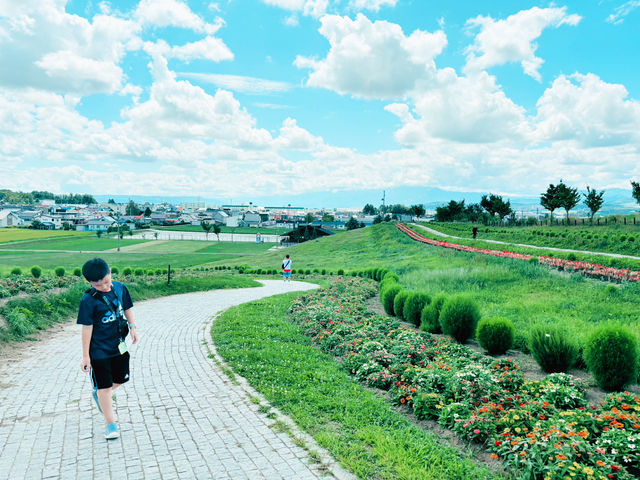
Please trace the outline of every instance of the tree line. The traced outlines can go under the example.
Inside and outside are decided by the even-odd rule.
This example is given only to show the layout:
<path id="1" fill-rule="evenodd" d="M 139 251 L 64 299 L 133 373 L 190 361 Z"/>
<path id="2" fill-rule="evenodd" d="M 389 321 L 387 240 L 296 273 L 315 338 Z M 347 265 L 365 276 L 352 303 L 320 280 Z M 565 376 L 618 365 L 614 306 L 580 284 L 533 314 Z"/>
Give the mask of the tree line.
<path id="1" fill-rule="evenodd" d="M 8 204 L 36 204 L 43 200 L 54 200 L 58 204 L 96 204 L 97 202 L 93 196 L 88 194 L 67 194 L 57 195 L 51 192 L 45 191 L 35 191 L 28 192 L 14 191 L 6 189 L 0 189 L 0 202 Z"/>
<path id="2" fill-rule="evenodd" d="M 459 221 L 481 222 L 486 223 L 497 218 L 504 222 L 505 217 L 515 221 L 515 213 L 511 207 L 509 199 L 505 201 L 500 195 L 491 194 L 483 195 L 479 203 L 465 204 L 464 200 L 459 201 L 451 200 L 448 204 L 436 207 L 435 220 L 440 222 Z M 546 191 L 540 195 L 540 205 L 545 209 L 550 211 L 551 220 L 553 220 L 553 212 L 561 208 L 565 210 L 567 220 L 569 217 L 569 212 L 581 202 L 589 209 L 591 220 L 604 204 L 604 190 L 599 191 L 587 185 L 587 193 L 579 193 L 577 188 L 569 186 L 560 179 L 559 183 L 549 185 Z M 400 214 L 409 214 L 418 217 L 424 215 L 425 211 L 423 205 L 413 205 L 409 207 L 399 204 L 383 206 L 378 209 L 368 203 L 363 209 L 364 214 L 382 214 L 389 212 L 392 216 L 377 218 L 375 222 L 388 221 Z M 631 181 L 632 196 L 640 205 L 640 183 Z"/>

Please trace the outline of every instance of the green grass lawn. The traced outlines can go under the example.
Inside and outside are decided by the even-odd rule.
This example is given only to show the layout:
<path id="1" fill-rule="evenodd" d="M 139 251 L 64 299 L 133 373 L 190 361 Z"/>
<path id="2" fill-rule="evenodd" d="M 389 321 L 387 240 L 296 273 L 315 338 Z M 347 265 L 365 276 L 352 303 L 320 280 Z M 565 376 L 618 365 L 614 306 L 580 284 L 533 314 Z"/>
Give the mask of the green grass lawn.
<path id="1" fill-rule="evenodd" d="M 0 228 L 0 244 L 11 242 L 18 242 L 28 240 L 37 240 L 62 237 L 85 237 L 91 234 L 88 232 L 82 232 L 58 230 L 36 230 L 12 228 Z"/>
<path id="2" fill-rule="evenodd" d="M 0 250 L 19 250 L 23 249 L 34 250 L 62 250 L 85 251 L 103 251 L 118 248 L 118 238 L 98 238 L 94 235 L 92 236 L 87 236 L 68 238 L 50 238 L 38 240 L 27 240 L 16 243 L 0 244 Z M 130 239 L 126 237 L 120 240 L 120 248 L 146 242 L 149 240 L 144 240 Z"/>
<path id="3" fill-rule="evenodd" d="M 218 353 L 274 406 L 291 417 L 304 430 L 310 434 L 344 466 L 363 480 L 439 480 L 486 479 L 498 477 L 460 451 L 448 446 L 435 435 L 411 424 L 406 417 L 374 393 L 362 387 L 329 355 L 312 346 L 311 341 L 285 316 L 290 304 L 298 293 L 270 298 L 232 308 L 215 320 L 212 329 L 212 337 Z"/>

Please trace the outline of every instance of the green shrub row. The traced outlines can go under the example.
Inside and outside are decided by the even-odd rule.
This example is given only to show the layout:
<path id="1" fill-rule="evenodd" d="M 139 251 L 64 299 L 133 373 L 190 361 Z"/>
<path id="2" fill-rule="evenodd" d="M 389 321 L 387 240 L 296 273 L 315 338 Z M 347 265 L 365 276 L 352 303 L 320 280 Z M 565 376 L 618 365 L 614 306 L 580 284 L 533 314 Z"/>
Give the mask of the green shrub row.
<path id="1" fill-rule="evenodd" d="M 515 345 L 515 328 L 510 320 L 500 317 L 482 319 L 476 303 L 471 299 L 463 295 L 446 296 L 442 293 L 432 299 L 428 293 L 410 291 L 402 287 L 396 274 L 388 273 L 380 283 L 380 299 L 386 313 L 404 320 L 429 333 L 443 333 L 463 344 L 474 335 L 481 347 L 491 354 L 502 354 Z M 607 325 L 595 330 L 588 339 L 584 347 L 583 360 L 600 387 L 608 391 L 619 390 L 625 385 L 636 381 L 640 366 L 640 350 L 637 339 L 627 327 L 616 325 Z M 565 329 L 551 325 L 535 325 L 531 328 L 527 342 L 527 347 L 536 361 L 546 373 L 565 372 L 580 360 L 580 351 L 577 343 Z"/>

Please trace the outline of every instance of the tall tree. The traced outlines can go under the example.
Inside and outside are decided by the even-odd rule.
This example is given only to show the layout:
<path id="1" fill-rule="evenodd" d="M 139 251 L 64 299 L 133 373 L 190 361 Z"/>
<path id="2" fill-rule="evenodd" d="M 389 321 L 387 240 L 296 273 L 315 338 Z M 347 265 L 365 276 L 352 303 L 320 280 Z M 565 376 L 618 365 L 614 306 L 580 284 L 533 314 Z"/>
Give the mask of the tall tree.
<path id="1" fill-rule="evenodd" d="M 204 220 L 201 221 L 201 226 L 205 232 L 206 234 L 206 238 L 208 241 L 208 235 L 211 230 L 213 226 Z"/>
<path id="2" fill-rule="evenodd" d="M 632 190 L 632 195 L 636 202 L 640 204 L 640 183 L 632 181 L 631 180 Z"/>
<path id="3" fill-rule="evenodd" d="M 347 230 L 351 230 L 355 229 L 360 228 L 360 224 L 354 217 L 350 217 L 349 222 L 348 220 L 345 224 L 345 228 L 346 226 Z"/>
<path id="4" fill-rule="evenodd" d="M 593 220 L 594 215 L 599 211 L 603 204 L 604 200 L 603 201 L 604 190 L 599 193 L 595 189 L 591 190 L 589 186 L 587 186 L 587 194 L 583 194 L 584 198 L 584 203 L 589 209 L 591 213 L 591 220 Z"/>
<path id="5" fill-rule="evenodd" d="M 144 214 L 145 217 L 150 217 L 152 213 L 151 208 L 147 206 L 145 209 Z"/>
<path id="6" fill-rule="evenodd" d="M 554 210 L 561 207 L 559 203 L 558 193 L 557 192 L 558 188 L 552 184 L 550 184 L 546 192 L 542 194 L 540 202 L 541 206 L 551 212 L 551 220 L 553 220 L 553 214 Z"/>
<path id="7" fill-rule="evenodd" d="M 126 207 L 125 214 L 131 216 L 141 215 L 142 211 L 136 204 L 133 200 L 130 200 Z"/>
<path id="8" fill-rule="evenodd" d="M 410 208 L 413 215 L 417 217 L 421 217 L 424 215 L 426 211 L 423 205 L 419 204 L 415 204 L 417 205 L 412 205 Z"/>
<path id="9" fill-rule="evenodd" d="M 499 195 L 490 194 L 489 196 L 483 195 L 481 199 L 480 206 L 486 210 L 492 217 L 496 214 L 500 217 L 501 221 L 512 212 L 510 205 L 510 201 L 505 202 L 501 196 Z"/>
<path id="10" fill-rule="evenodd" d="M 220 242 L 219 235 L 221 232 L 221 228 L 218 224 L 214 223 L 213 226 L 213 232 L 216 236 L 219 243 L 219 240 Z"/>
<path id="11" fill-rule="evenodd" d="M 557 187 L 557 191 L 556 192 L 559 206 L 566 210 L 566 215 L 567 221 L 569 218 L 569 211 L 575 207 L 580 201 L 580 195 L 577 188 L 572 188 L 563 183 L 561 179 Z"/>
<path id="12" fill-rule="evenodd" d="M 362 212 L 366 215 L 374 215 L 377 213 L 377 209 L 371 204 L 366 204 L 363 208 Z"/>
<path id="13" fill-rule="evenodd" d="M 309 224 L 313 223 L 314 219 L 315 219 L 313 215 L 311 213 L 307 213 L 305 216 L 305 221 L 308 225 Z"/>

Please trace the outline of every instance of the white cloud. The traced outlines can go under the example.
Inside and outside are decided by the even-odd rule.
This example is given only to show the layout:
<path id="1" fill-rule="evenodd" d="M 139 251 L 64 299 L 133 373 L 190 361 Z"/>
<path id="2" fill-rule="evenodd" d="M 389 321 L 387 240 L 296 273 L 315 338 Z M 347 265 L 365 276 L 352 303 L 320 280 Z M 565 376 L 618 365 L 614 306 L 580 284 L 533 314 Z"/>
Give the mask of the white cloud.
<path id="1" fill-rule="evenodd" d="M 218 17 L 213 24 L 205 22 L 202 18 L 193 12 L 186 3 L 178 0 L 142 0 L 138 5 L 135 15 L 143 25 L 152 25 L 158 27 L 178 27 L 188 29 L 209 35 L 216 33 L 225 23 Z"/>
<path id="2" fill-rule="evenodd" d="M 527 137 L 529 132 L 523 108 L 513 103 L 495 83 L 495 78 L 483 72 L 473 78 L 459 77 L 450 69 L 438 71 L 437 80 L 423 90 L 412 93 L 413 112 L 407 104 L 393 104 L 386 107 L 388 111 L 396 115 L 403 122 L 403 126 L 396 132 L 396 139 L 403 146 L 415 146 L 432 143 L 435 139 L 467 143 L 482 143 L 502 141 L 521 142 Z"/>
<path id="3" fill-rule="evenodd" d="M 628 92 L 623 85 L 606 83 L 594 74 L 581 75 L 575 74 L 570 76 L 560 75 L 537 102 L 536 137 L 539 141 L 573 141 L 584 147 L 635 144 L 640 144 L 640 132 L 637 127 L 640 123 L 640 102 L 628 99 Z"/>
<path id="4" fill-rule="evenodd" d="M 275 142 L 275 146 L 278 150 L 283 149 L 306 151 L 316 151 L 324 145 L 322 138 L 314 136 L 304 129 L 298 126 L 296 120 L 291 118 L 286 118 L 280 130 L 280 134 Z"/>
<path id="5" fill-rule="evenodd" d="M 447 41 L 443 32 L 430 33 L 418 30 L 406 37 L 399 25 L 383 21 L 372 22 L 360 13 L 355 20 L 345 17 L 328 15 L 321 18 L 320 33 L 328 39 L 331 47 L 325 59 L 316 60 L 299 56 L 294 63 L 298 68 L 308 68 L 312 70 L 307 81 L 308 86 L 327 88 L 342 94 L 348 94 L 365 98 L 401 98 L 414 88 L 417 81 L 432 77 L 435 73 L 435 65 L 433 58 L 439 54 L 446 45 Z"/>
<path id="6" fill-rule="evenodd" d="M 204 59 L 216 62 L 233 59 L 234 55 L 224 43 L 222 40 L 214 37 L 206 37 L 205 39 L 179 46 L 170 46 L 164 40 L 160 40 L 155 43 L 146 42 L 144 47 L 146 51 L 152 55 L 157 54 L 162 54 L 166 59 L 175 58 L 187 62 L 197 59 Z"/>
<path id="7" fill-rule="evenodd" d="M 558 27 L 562 25 L 577 25 L 582 18 L 576 14 L 568 15 L 566 7 L 558 8 L 542 8 L 535 7 L 529 10 L 523 10 L 503 20 L 495 20 L 491 17 L 479 16 L 466 22 L 470 28 L 480 27 L 480 31 L 476 36 L 474 43 L 466 49 L 467 61 L 465 72 L 469 74 L 495 66 L 513 62 L 520 63 L 525 73 L 537 80 L 541 80 L 539 70 L 545 60 L 535 56 L 537 46 L 534 42 L 541 34 L 544 29 L 550 27 Z"/>
<path id="8" fill-rule="evenodd" d="M 231 75 L 181 72 L 177 74 L 181 77 L 192 79 L 212 84 L 227 89 L 243 93 L 264 95 L 266 94 L 285 92 L 292 89 L 292 85 L 288 83 L 268 80 L 251 77 Z"/>
<path id="9" fill-rule="evenodd" d="M 619 6 L 615 8 L 614 12 L 607 17 L 606 21 L 613 24 L 620 24 L 624 22 L 625 17 L 629 15 L 632 11 L 640 7 L 640 0 L 630 0 Z"/>
<path id="10" fill-rule="evenodd" d="M 0 21 L 0 64 L 12 67 L 0 69 L 0 85 L 15 88 L 36 88 L 58 92 L 68 92 L 84 95 L 95 93 L 113 93 L 119 89 L 123 81 L 123 73 L 119 65 L 127 50 L 129 42 L 138 34 L 139 26 L 131 21 L 97 14 L 91 22 L 79 16 L 67 14 L 64 9 L 65 2 L 43 1 L 41 2 L 17 2 L 2 6 L 2 15 L 8 15 L 6 21 Z"/>
<path id="11" fill-rule="evenodd" d="M 350 0 L 349 6 L 355 9 L 362 10 L 366 10 L 379 11 L 381 7 L 387 6 L 390 7 L 395 7 L 398 0 Z"/>

